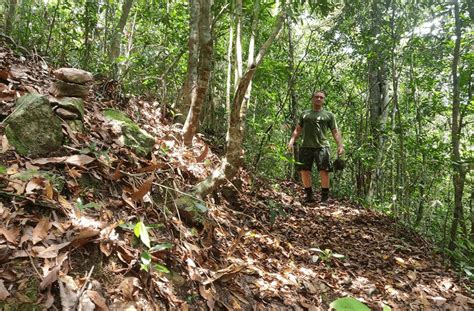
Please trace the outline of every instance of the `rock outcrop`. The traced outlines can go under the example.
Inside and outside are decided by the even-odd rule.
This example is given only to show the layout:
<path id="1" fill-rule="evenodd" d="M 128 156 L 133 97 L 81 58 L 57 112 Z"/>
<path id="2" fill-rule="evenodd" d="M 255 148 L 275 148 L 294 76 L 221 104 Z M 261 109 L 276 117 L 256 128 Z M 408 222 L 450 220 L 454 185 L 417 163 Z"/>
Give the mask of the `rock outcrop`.
<path id="1" fill-rule="evenodd" d="M 55 114 L 48 99 L 37 94 L 28 94 L 17 99 L 16 108 L 8 117 L 5 122 L 6 125 L 5 130 L 6 135 L 10 144 L 14 146 L 18 153 L 24 156 L 35 156 L 46 155 L 57 150 L 62 146 L 63 136 L 60 119 Z"/>

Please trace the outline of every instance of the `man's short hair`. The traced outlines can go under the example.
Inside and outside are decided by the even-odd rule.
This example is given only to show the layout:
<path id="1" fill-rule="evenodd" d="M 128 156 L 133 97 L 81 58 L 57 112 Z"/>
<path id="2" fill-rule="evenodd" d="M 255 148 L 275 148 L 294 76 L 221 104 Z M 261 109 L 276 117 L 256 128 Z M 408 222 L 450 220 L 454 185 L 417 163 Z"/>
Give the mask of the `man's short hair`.
<path id="1" fill-rule="evenodd" d="M 318 90 L 314 92 L 313 91 L 312 97 L 314 97 L 317 93 L 321 93 L 324 94 L 325 98 L 327 96 L 326 92 L 323 90 Z"/>

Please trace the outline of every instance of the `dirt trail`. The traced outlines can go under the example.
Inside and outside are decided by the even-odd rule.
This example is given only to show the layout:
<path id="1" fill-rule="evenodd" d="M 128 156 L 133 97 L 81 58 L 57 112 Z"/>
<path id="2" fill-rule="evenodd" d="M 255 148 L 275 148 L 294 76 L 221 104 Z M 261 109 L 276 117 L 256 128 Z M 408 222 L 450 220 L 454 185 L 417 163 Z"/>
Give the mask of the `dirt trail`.
<path id="1" fill-rule="evenodd" d="M 380 309 L 385 305 L 391 306 L 393 310 L 472 310 L 474 306 L 472 295 L 465 289 L 468 285 L 457 280 L 455 273 L 443 266 L 442 259 L 427 242 L 383 215 L 346 202 L 330 201 L 329 207 L 322 207 L 317 203 L 306 206 L 294 200 L 292 196 L 282 193 L 266 193 L 260 199 L 268 204 L 268 202 L 280 202 L 287 215 L 278 217 L 273 226 L 269 222 L 269 215 L 261 203 L 255 209 L 239 207 L 242 211 L 254 215 L 237 253 L 241 255 L 244 262 L 251 263 L 247 271 L 254 271 L 246 279 L 257 298 L 267 302 L 256 302 L 261 308 L 274 307 L 299 309 L 300 307 L 317 310 L 326 310 L 331 302 L 338 297 L 351 296 L 363 301 L 374 310 Z M 283 185 L 290 194 L 299 187 L 290 182 Z M 247 197 L 246 202 L 252 202 L 252 197 Z M 238 208 L 240 204 L 235 204 L 234 208 Z"/>

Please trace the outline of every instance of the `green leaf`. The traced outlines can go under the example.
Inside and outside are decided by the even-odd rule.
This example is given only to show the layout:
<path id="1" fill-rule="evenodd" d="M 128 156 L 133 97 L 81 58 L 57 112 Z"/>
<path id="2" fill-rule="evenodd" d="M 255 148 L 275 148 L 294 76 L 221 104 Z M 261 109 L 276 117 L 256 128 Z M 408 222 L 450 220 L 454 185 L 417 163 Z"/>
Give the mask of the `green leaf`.
<path id="1" fill-rule="evenodd" d="M 146 227 L 143 222 L 140 221 L 135 225 L 134 230 L 135 236 L 140 238 L 141 241 L 149 248 L 150 248 L 150 240 L 148 232 Z"/>
<path id="2" fill-rule="evenodd" d="M 160 272 L 165 273 L 170 273 L 169 269 L 165 266 L 157 263 L 157 264 L 154 265 L 155 269 Z"/>
<path id="3" fill-rule="evenodd" d="M 340 259 L 345 258 L 345 256 L 341 254 L 335 253 L 334 254 L 333 252 L 332 257 Z"/>
<path id="4" fill-rule="evenodd" d="M 172 248 L 173 244 L 168 242 L 164 243 L 158 244 L 149 249 L 149 253 L 150 251 L 151 253 L 160 251 Z"/>
<path id="5" fill-rule="evenodd" d="M 151 257 L 150 253 L 147 251 L 145 251 L 141 253 L 141 263 L 145 265 L 150 265 L 152 257 L 151 259 Z"/>
<path id="6" fill-rule="evenodd" d="M 203 213 L 207 212 L 208 209 L 207 208 L 204 204 L 198 202 L 194 202 L 195 207 L 201 212 Z"/>
<path id="7" fill-rule="evenodd" d="M 387 306 L 388 305 L 383 305 L 383 311 L 391 311 L 392 310 L 391 307 Z"/>
<path id="8" fill-rule="evenodd" d="M 3 166 L 0 165 L 0 174 L 6 174 L 7 172 L 7 168 Z"/>
<path id="9" fill-rule="evenodd" d="M 334 301 L 330 304 L 330 307 L 335 309 L 337 311 L 370 311 L 370 310 L 367 306 L 356 299 L 351 297 L 343 297 L 345 298 L 340 298 Z"/>

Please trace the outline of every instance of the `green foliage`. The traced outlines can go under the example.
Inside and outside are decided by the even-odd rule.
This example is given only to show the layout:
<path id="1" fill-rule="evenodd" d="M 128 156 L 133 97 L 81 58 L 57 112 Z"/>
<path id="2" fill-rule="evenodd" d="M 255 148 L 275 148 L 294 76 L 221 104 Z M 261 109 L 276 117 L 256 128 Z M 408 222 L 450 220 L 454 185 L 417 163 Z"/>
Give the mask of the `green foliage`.
<path id="1" fill-rule="evenodd" d="M 99 209 L 101 208 L 101 204 L 93 202 L 90 202 L 86 204 L 84 204 L 81 198 L 78 198 L 76 201 L 76 206 L 78 209 L 83 211 L 84 210 L 93 208 L 95 209 Z"/>
<path id="2" fill-rule="evenodd" d="M 134 228 L 134 232 L 135 236 L 141 240 L 143 244 L 149 248 L 150 248 L 150 239 L 147 228 L 143 222 L 139 221 L 140 222 L 137 222 Z"/>
<path id="3" fill-rule="evenodd" d="M 370 310 L 367 306 L 356 299 L 351 297 L 343 297 L 345 298 L 340 298 L 334 301 L 329 306 L 337 311 L 370 311 Z"/>

